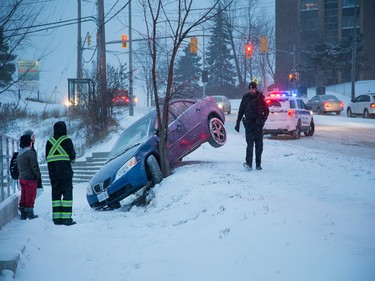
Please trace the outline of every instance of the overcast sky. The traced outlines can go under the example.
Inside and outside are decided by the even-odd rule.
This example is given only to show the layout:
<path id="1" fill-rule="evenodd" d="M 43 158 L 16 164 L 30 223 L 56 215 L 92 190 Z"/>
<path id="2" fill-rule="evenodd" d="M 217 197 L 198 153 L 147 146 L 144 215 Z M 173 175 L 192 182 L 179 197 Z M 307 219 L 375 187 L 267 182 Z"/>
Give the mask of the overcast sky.
<path id="1" fill-rule="evenodd" d="M 18 55 L 17 60 L 33 60 L 42 57 L 40 64 L 40 96 L 43 98 L 67 97 L 68 83 L 67 78 L 76 78 L 77 68 L 77 25 L 62 27 L 51 31 L 38 33 L 32 37 L 33 43 L 28 50 Z M 43 14 L 48 20 L 48 22 L 56 22 L 60 20 L 67 20 L 77 18 L 77 0 L 70 0 L 68 1 L 52 1 L 46 4 Z M 120 40 L 121 34 L 128 33 L 128 9 L 127 7 L 120 13 L 106 24 L 106 42 Z M 92 50 L 86 50 L 83 52 L 84 68 L 91 68 L 92 61 L 96 59 L 96 52 L 93 51 L 96 44 L 96 25 L 93 21 L 82 23 L 82 40 L 84 40 L 88 31 L 92 36 Z M 114 65 L 128 60 L 127 49 L 121 48 L 121 44 L 107 45 L 107 62 Z M 137 5 L 133 3 L 133 8 L 132 17 L 134 30 L 140 29 L 144 27 L 143 14 Z M 82 17 L 89 16 L 96 16 L 97 10 L 94 0 L 82 0 Z M 105 14 L 109 14 L 108 18 L 125 5 L 125 1 L 105 0 Z M 274 13 L 274 6 L 275 0 L 261 0 L 259 6 L 261 8 L 265 8 L 272 16 Z M 212 1 L 208 0 L 206 1 L 196 1 L 200 7 L 206 7 Z M 136 31 L 133 31 L 133 38 L 139 38 Z M 119 3 L 111 10 L 115 2 Z"/>

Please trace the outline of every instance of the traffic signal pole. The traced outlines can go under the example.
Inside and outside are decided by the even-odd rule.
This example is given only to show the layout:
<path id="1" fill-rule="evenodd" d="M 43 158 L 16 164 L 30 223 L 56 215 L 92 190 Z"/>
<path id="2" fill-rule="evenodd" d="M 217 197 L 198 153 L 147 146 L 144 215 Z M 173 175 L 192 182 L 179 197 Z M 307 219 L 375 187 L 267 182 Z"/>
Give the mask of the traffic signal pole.
<path id="1" fill-rule="evenodd" d="M 130 0 L 129 3 L 129 42 L 128 40 L 129 48 L 129 97 L 130 101 L 129 108 L 129 116 L 134 116 L 134 104 L 133 85 L 133 74 L 132 51 L 132 26 L 131 7 L 131 3 L 132 1 Z"/>
<path id="2" fill-rule="evenodd" d="M 296 47 L 297 46 L 293 45 L 293 76 L 296 72 Z M 296 79 L 293 79 L 293 93 L 296 93 Z"/>

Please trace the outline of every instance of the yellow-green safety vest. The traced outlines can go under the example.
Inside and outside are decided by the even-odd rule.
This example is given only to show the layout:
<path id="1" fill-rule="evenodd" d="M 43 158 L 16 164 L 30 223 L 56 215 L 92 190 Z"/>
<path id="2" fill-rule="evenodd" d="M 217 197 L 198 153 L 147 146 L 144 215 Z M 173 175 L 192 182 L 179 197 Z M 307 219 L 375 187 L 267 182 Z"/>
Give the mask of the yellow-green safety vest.
<path id="1" fill-rule="evenodd" d="M 54 137 L 52 137 L 48 140 L 52 145 L 52 147 L 47 157 L 47 163 L 57 161 L 70 161 L 69 155 L 66 152 L 61 145 L 61 142 L 69 138 L 68 136 L 64 135 L 65 136 L 61 136 L 57 141 Z M 59 154 L 54 154 L 57 152 Z"/>

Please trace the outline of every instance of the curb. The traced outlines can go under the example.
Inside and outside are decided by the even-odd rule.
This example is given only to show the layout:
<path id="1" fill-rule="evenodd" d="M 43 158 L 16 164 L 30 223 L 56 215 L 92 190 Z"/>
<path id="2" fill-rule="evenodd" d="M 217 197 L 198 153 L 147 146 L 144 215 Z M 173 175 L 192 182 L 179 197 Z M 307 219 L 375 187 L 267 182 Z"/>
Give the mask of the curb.
<path id="1" fill-rule="evenodd" d="M 21 242 L 13 248 L 8 250 L 4 250 L 0 255 L 0 277 L 5 275 L 4 274 L 4 270 L 8 270 L 13 272 L 13 276 L 15 276 L 18 265 L 21 255 L 24 251 L 26 247 L 26 243 L 21 243 Z M 1 242 L 7 244 L 13 242 L 14 245 L 14 241 L 12 241 L 2 240 Z"/>
<path id="2" fill-rule="evenodd" d="M 25 250 L 26 244 L 19 241 L 15 243 L 14 239 L 6 239 L 0 238 L 0 248 L 2 249 L 0 255 L 0 276 L 4 276 L 4 271 L 9 270 L 13 272 L 13 276 L 15 275 L 20 257 L 24 250 Z M 13 194 L 7 198 L 7 199 L 0 203 L 0 230 L 7 224 L 13 220 L 17 216 L 18 212 L 18 208 L 19 194 Z M 6 245 L 13 245 L 10 249 Z"/>
<path id="3" fill-rule="evenodd" d="M 0 204 L 0 230 L 1 230 L 3 226 L 4 226 L 11 221 L 17 216 L 18 212 L 18 208 L 19 194 L 17 193 L 13 194 L 6 199 L 2 202 Z"/>

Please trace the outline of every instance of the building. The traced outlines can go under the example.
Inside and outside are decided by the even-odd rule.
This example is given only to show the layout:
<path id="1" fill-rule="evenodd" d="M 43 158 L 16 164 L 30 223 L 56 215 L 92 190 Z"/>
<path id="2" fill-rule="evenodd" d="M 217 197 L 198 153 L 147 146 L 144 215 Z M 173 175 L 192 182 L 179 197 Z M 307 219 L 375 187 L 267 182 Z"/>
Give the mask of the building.
<path id="1" fill-rule="evenodd" d="M 325 86 L 339 83 L 350 82 L 353 76 L 357 80 L 375 80 L 375 57 L 373 53 L 375 49 L 375 0 L 276 0 L 275 12 L 276 22 L 276 54 L 275 85 L 280 88 L 306 87 Z M 337 69 L 330 71 L 320 69 L 310 70 L 304 69 L 303 65 L 307 60 L 307 52 L 321 40 L 337 44 L 346 40 L 349 44 L 346 59 L 341 63 L 345 64 L 345 69 Z M 355 50 L 354 54 L 361 55 L 362 59 L 355 57 L 357 68 L 352 69 L 353 48 Z M 298 80 L 294 80 L 294 76 L 288 76 L 294 72 L 298 73 Z M 359 39 L 359 44 L 352 44 L 354 36 Z"/>

